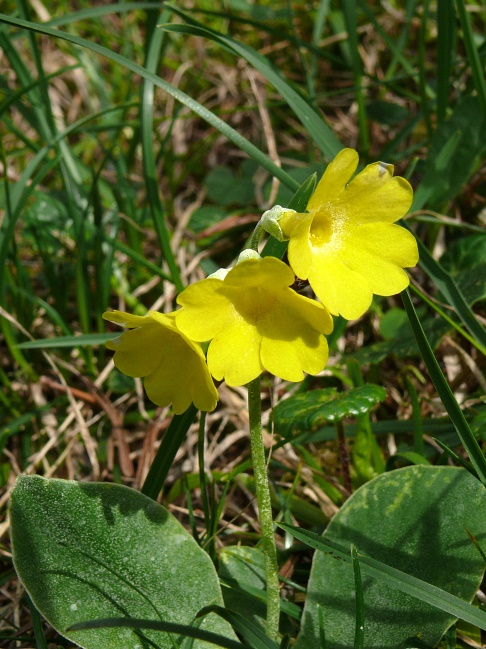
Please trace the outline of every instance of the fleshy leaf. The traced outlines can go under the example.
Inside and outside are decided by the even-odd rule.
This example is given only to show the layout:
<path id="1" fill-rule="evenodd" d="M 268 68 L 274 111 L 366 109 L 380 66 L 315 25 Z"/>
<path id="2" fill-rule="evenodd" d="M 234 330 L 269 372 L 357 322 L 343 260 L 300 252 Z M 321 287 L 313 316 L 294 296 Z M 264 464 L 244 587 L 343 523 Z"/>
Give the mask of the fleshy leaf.
<path id="1" fill-rule="evenodd" d="M 483 575 L 485 563 L 468 535 L 468 530 L 482 545 L 486 536 L 486 520 L 484 516 L 486 493 L 483 486 L 462 468 L 425 466 L 409 467 L 383 474 L 357 490 L 331 521 L 325 533 L 325 539 L 348 549 L 353 543 L 359 552 L 440 588 L 467 602 L 472 601 Z M 365 611 L 365 649 L 397 649 L 434 647 L 455 619 L 452 615 L 391 587 L 367 574 L 363 580 Z M 325 621 L 326 645 L 328 649 L 342 649 L 353 646 L 355 627 L 354 575 L 350 563 L 338 561 L 328 553 L 317 552 L 314 557 L 301 632 L 295 649 L 301 649 L 319 645 L 319 608 Z"/>
<path id="2" fill-rule="evenodd" d="M 162 648 L 172 649 L 174 645 L 167 633 L 151 631 L 136 632 L 128 628 L 112 628 L 66 632 L 67 628 L 76 623 L 102 618 L 125 617 L 142 618 L 189 625 L 193 624 L 198 611 L 205 606 L 222 603 L 222 597 L 215 569 L 209 557 L 180 524 L 165 508 L 146 496 L 125 486 L 105 483 L 79 483 L 61 480 L 47 480 L 38 476 L 23 476 L 18 479 L 11 496 L 12 541 L 14 562 L 18 574 L 36 607 L 56 630 L 80 646 L 89 649 L 140 649 L 148 644 L 144 636 Z M 215 616 L 208 616 L 201 627 L 231 638 L 235 637 L 227 623 Z M 197 640 L 193 647 L 208 649 L 211 645 Z"/>
<path id="3" fill-rule="evenodd" d="M 222 581 L 224 599 L 226 608 L 238 612 L 244 611 L 247 619 L 263 629 L 266 612 L 266 606 L 264 598 L 265 578 L 265 568 L 264 557 L 261 551 L 257 548 L 242 546 L 230 546 L 222 549 L 220 556 L 219 574 Z M 256 598 L 255 593 L 261 593 L 260 597 Z"/>
<path id="4" fill-rule="evenodd" d="M 274 410 L 274 422 L 276 432 L 285 437 L 316 429 L 327 422 L 337 422 L 347 417 L 363 415 L 371 410 L 380 402 L 386 398 L 386 391 L 380 386 L 372 384 L 368 384 L 340 393 L 334 388 L 319 389 L 297 394 L 279 403 Z"/>

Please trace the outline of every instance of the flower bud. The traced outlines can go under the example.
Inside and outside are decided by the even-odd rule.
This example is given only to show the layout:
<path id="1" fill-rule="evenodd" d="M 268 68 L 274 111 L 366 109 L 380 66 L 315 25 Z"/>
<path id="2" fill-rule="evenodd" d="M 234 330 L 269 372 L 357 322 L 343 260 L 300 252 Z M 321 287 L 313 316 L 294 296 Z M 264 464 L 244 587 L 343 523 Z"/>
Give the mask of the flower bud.
<path id="1" fill-rule="evenodd" d="M 295 210 L 283 207 L 279 205 L 276 205 L 262 215 L 260 223 L 262 228 L 268 233 L 279 241 L 289 240 L 282 230 L 280 223 L 281 219 L 286 215 L 291 213 L 295 213 Z"/>

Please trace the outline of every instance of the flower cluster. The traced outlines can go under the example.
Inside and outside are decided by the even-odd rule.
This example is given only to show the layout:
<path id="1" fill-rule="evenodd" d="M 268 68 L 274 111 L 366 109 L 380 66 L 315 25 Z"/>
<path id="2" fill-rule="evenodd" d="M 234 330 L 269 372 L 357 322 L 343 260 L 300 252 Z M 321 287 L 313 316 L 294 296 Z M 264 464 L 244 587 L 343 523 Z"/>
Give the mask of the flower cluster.
<path id="1" fill-rule="evenodd" d="M 172 403 L 175 414 L 184 412 L 192 401 L 199 410 L 212 411 L 216 406 L 218 395 L 211 376 L 232 386 L 241 386 L 255 379 L 265 370 L 285 380 L 301 381 L 306 373 L 319 374 L 327 364 L 328 350 L 326 337 L 333 329 L 332 313 L 350 319 L 359 318 L 371 304 L 373 294 L 388 296 L 402 291 L 410 283 L 404 268 L 414 266 L 418 260 L 417 244 L 412 234 L 394 223 L 410 209 L 413 191 L 405 179 L 393 176 L 393 166 L 382 163 L 370 164 L 349 182 L 358 165 L 358 155 L 354 150 L 345 149 L 329 164 L 303 214 L 277 206 L 262 216 L 261 227 L 279 238 L 289 240 L 288 255 L 290 267 L 275 257 L 261 258 L 256 252 L 246 251 L 230 271 L 223 270 L 186 288 L 177 298 L 180 309 L 168 315 L 150 311 L 145 318 L 115 311 L 103 314 L 104 319 L 126 326 L 128 331 L 106 345 L 115 351 L 114 362 L 119 370 L 132 377 L 144 377 L 145 390 L 152 401 L 162 407 Z M 320 302 L 300 295 L 291 288 L 296 276 L 309 282 Z M 209 342 L 207 361 L 199 343 Z"/>

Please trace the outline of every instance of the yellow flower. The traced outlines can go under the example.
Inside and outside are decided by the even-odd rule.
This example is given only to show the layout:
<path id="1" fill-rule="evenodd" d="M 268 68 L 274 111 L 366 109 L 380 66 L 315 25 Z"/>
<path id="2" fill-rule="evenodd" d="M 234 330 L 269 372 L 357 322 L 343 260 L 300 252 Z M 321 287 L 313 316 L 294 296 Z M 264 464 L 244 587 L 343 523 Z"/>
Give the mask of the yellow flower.
<path id="1" fill-rule="evenodd" d="M 176 326 L 174 314 L 162 314 L 152 311 L 143 317 L 116 311 L 103 313 L 103 319 L 125 326 L 130 330 L 123 333 L 121 337 L 106 343 L 107 348 L 115 351 L 114 360 L 115 366 L 126 375 L 133 377 L 144 377 L 144 386 L 149 399 L 159 406 L 168 406 L 172 401 L 174 414 L 182 414 L 192 402 L 199 410 L 212 411 L 216 406 L 218 394 L 209 373 L 201 347 L 186 337 Z"/>
<path id="2" fill-rule="evenodd" d="M 393 177 L 393 166 L 379 162 L 369 165 L 350 182 L 349 181 L 358 166 L 358 153 L 351 149 L 343 149 L 328 166 L 307 206 L 307 213 L 286 212 L 279 220 L 279 224 L 289 241 L 288 256 L 291 267 L 299 278 L 308 280 L 316 295 L 330 312 L 350 320 L 360 317 L 371 304 L 373 294 L 388 296 L 401 292 L 409 285 L 409 278 L 403 268 L 414 266 L 418 260 L 417 244 L 413 234 L 394 223 L 406 214 L 411 205 L 413 192 L 409 183 L 401 177 Z"/>
<path id="3" fill-rule="evenodd" d="M 244 385 L 260 375 L 264 369 L 286 380 L 299 381 L 304 377 L 303 371 L 315 375 L 324 368 L 328 357 L 327 341 L 322 334 L 332 332 L 332 318 L 324 307 L 315 301 L 299 295 L 289 287 L 294 281 L 294 275 L 289 267 L 278 259 L 271 257 L 261 258 L 244 259 L 228 272 L 224 278 L 207 278 L 188 287 L 178 296 L 178 302 L 182 307 L 176 314 L 177 326 L 190 338 L 201 342 L 212 339 L 208 350 L 207 361 L 212 375 L 219 380 L 224 379 L 229 386 Z"/>

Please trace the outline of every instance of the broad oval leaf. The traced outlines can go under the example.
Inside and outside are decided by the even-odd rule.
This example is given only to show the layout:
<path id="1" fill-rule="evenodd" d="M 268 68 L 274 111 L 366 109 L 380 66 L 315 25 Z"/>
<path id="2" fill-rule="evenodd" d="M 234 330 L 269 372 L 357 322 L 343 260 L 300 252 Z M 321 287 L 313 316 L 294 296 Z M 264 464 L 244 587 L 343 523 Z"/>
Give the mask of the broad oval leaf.
<path id="1" fill-rule="evenodd" d="M 486 537 L 486 492 L 481 483 L 462 468 L 419 465 L 405 468 L 381 475 L 357 490 L 331 521 L 324 536 L 344 548 L 354 544 L 359 552 L 436 586 L 468 602 L 472 600 L 480 584 L 484 570 L 483 560 L 468 534 L 468 530 L 481 545 Z M 449 614 L 366 575 L 363 580 L 365 614 L 364 645 L 366 649 L 400 649 L 433 647 L 456 618 Z M 350 564 L 318 551 L 314 557 L 301 631 L 295 649 L 319 646 L 319 607 L 324 619 L 327 649 L 345 649 L 353 646 L 355 627 L 355 592 L 353 571 Z"/>
<path id="2" fill-rule="evenodd" d="M 150 498 L 128 487 L 105 483 L 79 483 L 61 480 L 47 480 L 38 476 L 23 476 L 18 479 L 12 492 L 10 508 L 14 565 L 21 580 L 37 608 L 55 629 L 75 643 L 87 649 L 141 649 L 149 644 L 147 638 L 162 648 L 173 649 L 174 644 L 167 634 L 154 631 L 134 631 L 128 628 L 112 628 L 65 632 L 74 623 L 103 618 L 124 617 L 142 618 L 191 625 L 200 609 L 208 605 L 223 604 L 217 575 L 211 560 L 170 512 Z M 214 615 L 209 615 L 202 624 L 202 628 L 231 638 L 235 637 L 229 625 Z M 193 646 L 200 649 L 214 646 L 197 640 Z"/>
<path id="3" fill-rule="evenodd" d="M 228 546 L 221 550 L 219 558 L 219 575 L 222 582 L 225 607 L 230 610 L 238 612 L 244 610 L 246 619 L 262 629 L 266 628 L 264 622 L 266 614 L 265 585 L 265 558 L 262 552 L 257 548 L 245 546 Z"/>
<path id="4" fill-rule="evenodd" d="M 285 437 L 316 429 L 328 422 L 337 422 L 347 417 L 363 415 L 371 410 L 380 402 L 386 398 L 386 392 L 383 387 L 372 384 L 368 384 L 340 393 L 334 388 L 319 389 L 297 394 L 279 403 L 274 410 L 274 423 L 276 432 Z"/>

